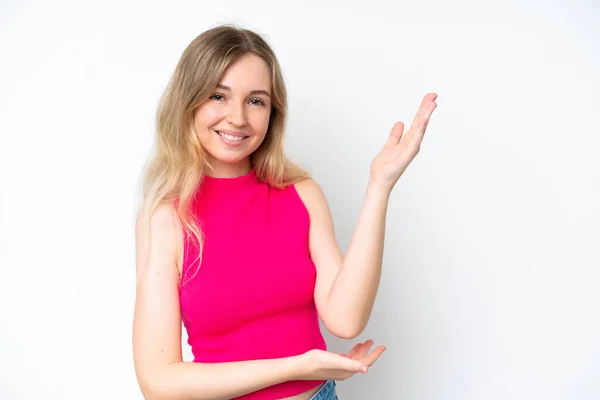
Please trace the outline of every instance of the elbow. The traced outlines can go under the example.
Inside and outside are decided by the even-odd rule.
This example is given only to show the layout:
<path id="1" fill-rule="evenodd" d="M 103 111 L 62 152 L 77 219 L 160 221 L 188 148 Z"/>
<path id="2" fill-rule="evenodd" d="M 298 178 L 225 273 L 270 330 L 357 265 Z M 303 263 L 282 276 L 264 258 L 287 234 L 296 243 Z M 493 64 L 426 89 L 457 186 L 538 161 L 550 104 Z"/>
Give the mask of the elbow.
<path id="1" fill-rule="evenodd" d="M 359 336 L 359 334 L 349 333 L 333 333 L 336 337 L 349 340 L 354 339 Z"/>
<path id="2" fill-rule="evenodd" d="M 173 393 L 167 388 L 162 375 L 158 374 L 149 374 L 138 374 L 138 385 L 143 396 L 145 400 L 161 400 L 174 399 Z"/>
<path id="3" fill-rule="evenodd" d="M 161 391 L 158 386 L 147 379 L 142 379 L 138 378 L 138 385 L 143 396 L 144 400 L 161 400 L 165 397 L 160 395 Z"/>
<path id="4" fill-rule="evenodd" d="M 340 338 L 349 340 L 357 338 L 362 332 L 362 330 L 354 330 L 352 331 L 341 331 L 340 333 L 336 334 L 334 332 L 334 335 Z"/>
<path id="5" fill-rule="evenodd" d="M 364 326 L 361 324 L 344 325 L 340 324 L 341 325 L 329 325 L 331 326 L 326 325 L 327 329 L 335 336 L 342 339 L 348 339 L 346 340 L 354 339 L 360 335 L 364 330 Z"/>
<path id="6" fill-rule="evenodd" d="M 145 400 L 163 400 L 174 399 L 173 394 L 169 391 L 159 384 L 155 383 L 147 383 L 143 385 L 141 384 L 139 385 L 143 396 Z"/>

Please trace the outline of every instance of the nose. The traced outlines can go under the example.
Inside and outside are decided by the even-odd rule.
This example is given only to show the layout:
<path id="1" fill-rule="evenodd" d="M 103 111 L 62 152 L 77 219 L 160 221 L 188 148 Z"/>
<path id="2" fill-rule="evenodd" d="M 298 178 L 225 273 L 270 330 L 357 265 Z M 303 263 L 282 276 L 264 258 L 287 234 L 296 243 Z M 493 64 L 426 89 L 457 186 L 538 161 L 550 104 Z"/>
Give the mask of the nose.
<path id="1" fill-rule="evenodd" d="M 227 119 L 230 124 L 236 126 L 243 126 L 247 124 L 247 118 L 245 112 L 246 112 L 245 108 L 243 104 L 231 103 L 228 112 Z"/>

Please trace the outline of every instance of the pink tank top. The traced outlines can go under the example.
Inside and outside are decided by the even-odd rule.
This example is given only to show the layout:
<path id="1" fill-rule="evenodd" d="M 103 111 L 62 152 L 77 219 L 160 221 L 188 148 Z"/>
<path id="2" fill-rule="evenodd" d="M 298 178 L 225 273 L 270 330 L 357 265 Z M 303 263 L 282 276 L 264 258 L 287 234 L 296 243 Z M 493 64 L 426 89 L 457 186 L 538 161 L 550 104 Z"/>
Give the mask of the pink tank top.
<path id="1" fill-rule="evenodd" d="M 184 236 L 183 273 L 179 289 L 182 319 L 194 357 L 194 362 L 211 363 L 280 358 L 298 355 L 313 349 L 328 349 L 320 330 L 318 313 L 314 301 L 316 270 L 309 254 L 308 239 L 310 221 L 307 210 L 292 184 L 284 189 L 277 189 L 257 179 L 253 170 L 246 175 L 234 178 L 217 178 L 205 177 L 193 203 L 193 208 L 205 238 L 200 269 L 196 271 L 197 267 L 198 247 Z M 324 381 L 288 381 L 239 397 L 248 400 L 269 400 L 287 397 L 308 391 Z"/>

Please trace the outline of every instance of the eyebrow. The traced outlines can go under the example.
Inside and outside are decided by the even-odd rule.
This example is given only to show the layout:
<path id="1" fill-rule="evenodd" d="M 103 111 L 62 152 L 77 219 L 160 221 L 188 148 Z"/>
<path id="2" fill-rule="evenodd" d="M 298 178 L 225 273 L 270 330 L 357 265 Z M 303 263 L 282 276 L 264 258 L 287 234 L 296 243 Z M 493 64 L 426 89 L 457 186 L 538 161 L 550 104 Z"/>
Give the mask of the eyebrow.
<path id="1" fill-rule="evenodd" d="M 269 92 L 265 90 L 254 90 L 250 92 L 250 95 L 262 94 L 267 96 L 270 98 L 271 96 Z M 232 91 L 231 90 L 231 88 L 227 86 L 221 84 L 217 84 L 217 88 L 224 90 Z"/>

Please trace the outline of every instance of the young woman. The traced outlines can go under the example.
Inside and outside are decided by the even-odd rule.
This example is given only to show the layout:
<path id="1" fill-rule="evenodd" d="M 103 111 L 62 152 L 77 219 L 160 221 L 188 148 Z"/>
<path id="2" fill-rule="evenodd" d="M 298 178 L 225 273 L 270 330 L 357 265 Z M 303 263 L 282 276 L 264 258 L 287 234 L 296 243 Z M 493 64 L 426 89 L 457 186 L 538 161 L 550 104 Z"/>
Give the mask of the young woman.
<path id="1" fill-rule="evenodd" d="M 335 382 L 366 371 L 386 349 L 382 345 L 370 352 L 372 340 L 357 344 L 348 354 L 329 353 L 319 327 L 319 317 L 331 333 L 345 339 L 355 338 L 364 330 L 371 313 L 381 274 L 385 216 L 390 192 L 417 152 L 435 104 L 436 94 L 426 94 L 411 128 L 403 135 L 404 125 L 396 122 L 384 147 L 373 161 L 365 201 L 347 255 L 343 255 L 336 244 L 330 211 L 320 187 L 305 172 L 284 158 L 283 143 L 287 107 L 286 90 L 277 58 L 265 41 L 256 32 L 223 25 L 199 35 L 185 50 L 158 107 L 155 153 L 145 168 L 143 204 L 136 221 L 136 256 L 137 284 L 133 328 L 133 348 L 136 373 L 142 393 L 148 399 L 336 399 Z M 182 362 L 181 337 L 182 322 L 186 329 L 194 357 L 193 362 Z"/>

